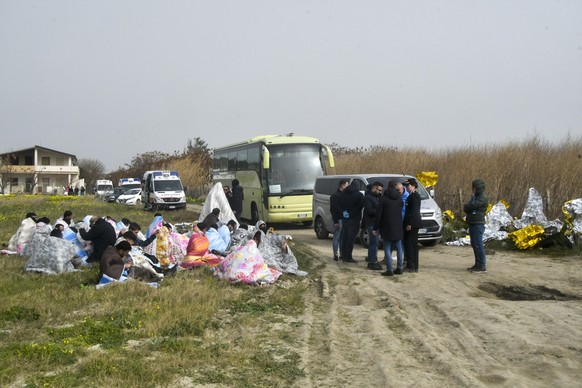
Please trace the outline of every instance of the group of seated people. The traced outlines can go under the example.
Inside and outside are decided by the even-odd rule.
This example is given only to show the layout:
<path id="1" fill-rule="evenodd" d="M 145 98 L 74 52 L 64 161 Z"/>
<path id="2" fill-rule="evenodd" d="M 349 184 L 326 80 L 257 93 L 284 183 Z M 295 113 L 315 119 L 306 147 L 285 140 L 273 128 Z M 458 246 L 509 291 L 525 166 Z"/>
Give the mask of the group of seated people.
<path id="1" fill-rule="evenodd" d="M 297 261 L 289 246 L 290 236 L 280 235 L 268 230 L 264 221 L 251 226 L 240 224 L 235 218 L 224 220 L 219 208 L 214 208 L 201 221 L 191 224 L 172 225 L 164 220 L 161 214 L 156 213 L 144 235 L 140 225 L 125 218 L 118 222 L 110 217 L 86 216 L 80 223 L 73 223 L 72 212 L 67 211 L 52 225 L 47 217 L 36 219 L 36 214 L 29 213 L 9 243 L 8 251 L 30 257 L 25 270 L 53 274 L 73 271 L 84 265 L 100 264 L 98 289 L 108 284 L 133 279 L 142 280 L 154 286 L 166 277 L 179 271 L 203 266 L 211 269 L 218 278 L 233 282 L 242 282 L 252 284 L 272 284 L 283 272 L 303 276 L 307 274 L 298 269 Z M 180 234 L 179 229 L 187 231 Z"/>

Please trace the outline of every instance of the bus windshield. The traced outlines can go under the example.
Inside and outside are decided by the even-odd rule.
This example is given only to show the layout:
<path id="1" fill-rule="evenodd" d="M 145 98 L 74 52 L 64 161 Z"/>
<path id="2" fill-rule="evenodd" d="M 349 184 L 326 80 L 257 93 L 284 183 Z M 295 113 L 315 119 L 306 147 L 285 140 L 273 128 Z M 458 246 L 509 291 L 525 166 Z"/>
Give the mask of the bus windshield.
<path id="1" fill-rule="evenodd" d="M 313 194 L 313 188 L 316 177 L 324 175 L 324 170 L 320 156 L 320 146 L 317 144 L 293 144 L 291 145 L 273 145 L 269 146 L 270 158 L 270 167 L 267 178 L 269 190 L 269 194 L 282 196 L 291 195 L 300 195 Z"/>
<path id="2" fill-rule="evenodd" d="M 182 186 L 180 181 L 178 180 L 156 180 L 155 179 L 154 184 L 155 191 L 163 192 L 166 191 L 183 191 Z"/>

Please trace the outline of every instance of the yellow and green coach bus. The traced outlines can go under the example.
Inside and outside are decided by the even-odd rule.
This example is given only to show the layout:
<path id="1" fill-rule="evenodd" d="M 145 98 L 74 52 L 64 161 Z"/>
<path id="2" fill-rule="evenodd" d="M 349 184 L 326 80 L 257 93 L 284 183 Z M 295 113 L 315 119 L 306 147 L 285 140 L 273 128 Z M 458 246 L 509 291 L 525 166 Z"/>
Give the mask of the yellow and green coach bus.
<path id="1" fill-rule="evenodd" d="M 213 160 L 213 181 L 231 187 L 233 179 L 237 179 L 244 191 L 242 218 L 254 224 L 260 219 L 272 223 L 295 223 L 299 222 L 309 226 L 312 221 L 312 202 L 314 185 L 316 177 L 326 175 L 327 166 L 334 167 L 334 162 L 332 153 L 328 146 L 321 144 L 317 138 L 288 135 L 268 135 L 255 137 L 238 143 L 215 149 Z"/>

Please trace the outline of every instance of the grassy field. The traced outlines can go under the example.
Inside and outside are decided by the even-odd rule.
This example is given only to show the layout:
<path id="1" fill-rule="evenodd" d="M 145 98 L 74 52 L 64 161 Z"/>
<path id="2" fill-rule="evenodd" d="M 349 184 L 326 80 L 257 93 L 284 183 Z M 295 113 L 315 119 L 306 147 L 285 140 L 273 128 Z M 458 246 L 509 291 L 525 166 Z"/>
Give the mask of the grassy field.
<path id="1" fill-rule="evenodd" d="M 253 287 L 229 284 L 215 279 L 210 271 L 204 268 L 180 272 L 174 277 L 166 278 L 156 290 L 138 281 L 96 290 L 97 268 L 55 276 L 25 273 L 26 258 L 15 256 L 0 257 L 0 382 L 0 386 L 35 386 L 52 387 L 87 386 L 143 387 L 209 384 L 217 386 L 288 386 L 303 374 L 294 333 L 304 306 L 304 296 L 311 288 L 311 280 L 319 270 L 310 266 L 309 248 L 297 243 L 294 248 L 300 267 L 311 274 L 306 278 L 285 275 L 270 287 Z M 116 204 L 109 204 L 88 197 L 17 196 L 0 198 L 0 242 L 6 244 L 27 212 L 34 211 L 39 217 L 46 216 L 53 222 L 66 210 L 72 210 L 76 221 L 89 214 L 108 215 L 116 219 L 126 217 L 147 228 L 153 213 Z M 170 222 L 195 221 L 197 214 L 184 210 L 164 213 L 164 218 Z"/>

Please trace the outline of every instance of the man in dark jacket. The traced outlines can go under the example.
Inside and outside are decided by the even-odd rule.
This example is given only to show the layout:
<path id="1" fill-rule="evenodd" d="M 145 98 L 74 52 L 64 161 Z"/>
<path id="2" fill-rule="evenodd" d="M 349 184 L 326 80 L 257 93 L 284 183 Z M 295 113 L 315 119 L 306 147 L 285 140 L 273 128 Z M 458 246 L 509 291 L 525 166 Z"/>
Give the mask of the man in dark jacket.
<path id="1" fill-rule="evenodd" d="M 232 209 L 238 221 L 240 222 L 243 206 L 244 194 L 243 189 L 240 185 L 239 179 L 233 179 L 231 183 L 232 189 L 232 196 L 229 202 Z"/>
<path id="2" fill-rule="evenodd" d="M 418 235 L 419 229 L 422 225 L 421 212 L 420 214 L 421 200 L 420 195 L 416 192 L 417 184 L 416 179 L 410 178 L 404 182 L 404 185 L 409 194 L 407 199 L 404 220 L 404 252 L 407 263 L 407 268 L 409 272 L 418 272 L 419 268 L 419 260 Z"/>
<path id="3" fill-rule="evenodd" d="M 330 197 L 330 212 L 334 224 L 332 244 L 333 260 L 337 262 L 340 256 L 343 258 L 342 252 L 343 252 L 340 248 L 340 238 L 342 230 L 342 210 L 340 204 L 340 196 L 342 195 L 343 191 L 348 185 L 348 181 L 345 179 L 340 179 L 337 190 Z M 339 251 L 339 256 L 338 258 L 338 249 Z"/>
<path id="4" fill-rule="evenodd" d="M 376 181 L 371 185 L 370 189 L 366 191 L 364 198 L 364 209 L 361 228 L 367 230 L 369 240 L 368 249 L 368 263 L 367 268 L 373 270 L 381 270 L 382 266 L 378 262 L 377 258 L 378 244 L 378 234 L 372 234 L 372 232 L 378 208 L 380 205 L 380 198 L 382 194 L 383 187 L 382 183 Z"/>
<path id="5" fill-rule="evenodd" d="M 488 199 L 484 193 L 485 189 L 485 183 L 482 179 L 477 179 L 472 182 L 472 189 L 473 195 L 470 201 L 464 205 L 464 210 L 469 228 L 469 235 L 475 258 L 475 264 L 467 270 L 476 273 L 483 273 L 487 272 L 486 267 L 486 257 L 483 242 L 483 235 L 485 228 L 485 214 L 488 207 Z"/>
<path id="6" fill-rule="evenodd" d="M 93 251 L 86 261 L 91 262 L 100 262 L 102 255 L 106 248 L 115 244 L 116 236 L 114 227 L 104 219 L 95 216 L 91 218 L 91 227 L 88 232 L 83 228 L 79 230 L 80 235 L 83 240 L 93 242 Z"/>
<path id="7" fill-rule="evenodd" d="M 357 263 L 352 256 L 354 246 L 354 242 L 360 228 L 360 223 L 364 199 L 363 195 L 359 190 L 356 181 L 353 181 L 344 191 L 340 198 L 339 206 L 342 212 L 342 229 L 340 247 L 343 257 L 343 262 L 352 263 Z"/>
<path id="8" fill-rule="evenodd" d="M 107 247 L 100 260 L 100 270 L 99 279 L 102 275 L 106 275 L 116 280 L 119 280 L 123 272 L 123 270 L 130 267 L 132 263 L 125 260 L 128 254 L 131 250 L 131 246 L 129 242 L 123 240 L 116 245 Z"/>
<path id="9" fill-rule="evenodd" d="M 384 249 L 384 255 L 386 262 L 386 271 L 381 274 L 384 276 L 402 275 L 403 260 L 402 241 L 404 235 L 401 209 L 403 205 L 398 187 L 398 182 L 394 181 L 389 181 L 388 186 L 381 199 L 380 205 L 374 223 L 372 234 L 377 236 L 379 233 L 382 237 Z M 397 269 L 393 272 L 392 257 L 392 250 L 395 248 L 397 252 Z"/>

